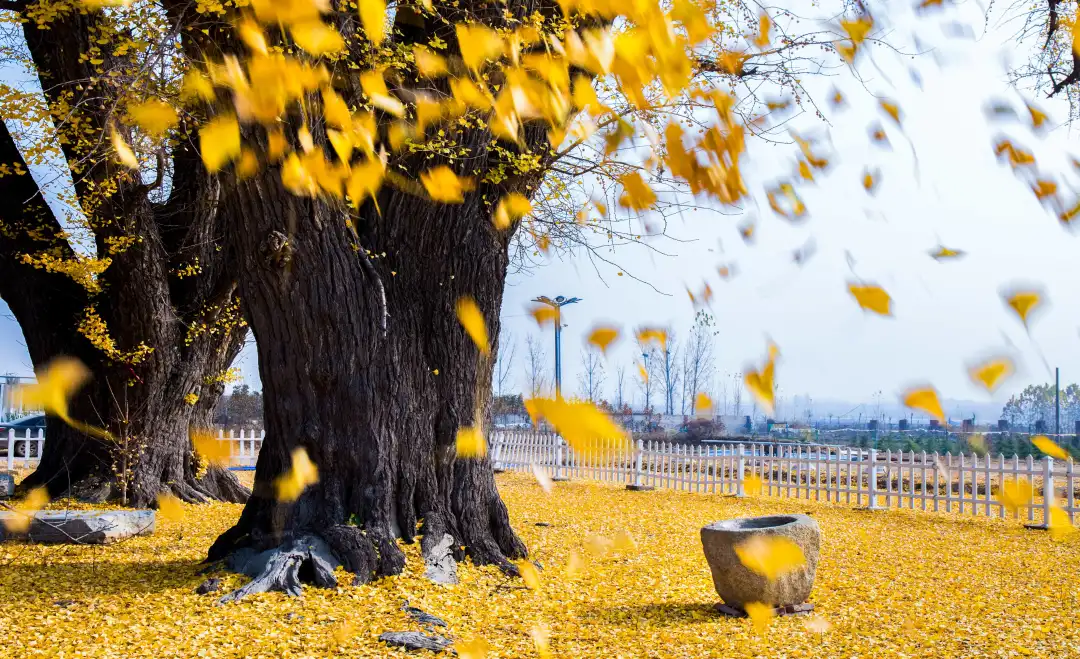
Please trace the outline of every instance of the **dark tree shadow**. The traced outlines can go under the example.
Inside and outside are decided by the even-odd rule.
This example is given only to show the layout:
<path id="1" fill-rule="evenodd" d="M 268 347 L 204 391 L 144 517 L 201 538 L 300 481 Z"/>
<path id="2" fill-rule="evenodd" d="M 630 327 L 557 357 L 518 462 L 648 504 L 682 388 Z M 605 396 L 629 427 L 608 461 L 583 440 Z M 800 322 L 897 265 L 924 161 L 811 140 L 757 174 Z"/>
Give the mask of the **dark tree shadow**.
<path id="1" fill-rule="evenodd" d="M 714 623 L 718 621 L 729 621 L 733 624 L 738 624 L 739 620 L 720 614 L 716 608 L 716 602 L 693 603 L 683 602 L 663 602 L 657 603 L 604 607 L 593 607 L 588 610 L 589 620 L 603 624 L 608 623 L 617 625 L 634 624 L 643 619 L 648 620 L 652 625 L 661 626 L 688 625 L 706 623 Z"/>
<path id="2" fill-rule="evenodd" d="M 102 560 L 27 564 L 11 563 L 0 566 L 0 573 L 11 592 L 19 593 L 18 597 L 24 599 L 44 599 L 52 601 L 74 601 L 99 595 L 126 594 L 152 594 L 176 588 L 192 591 L 209 576 L 200 574 L 207 566 L 196 560 L 179 560 L 128 562 L 118 562 L 103 556 Z"/>

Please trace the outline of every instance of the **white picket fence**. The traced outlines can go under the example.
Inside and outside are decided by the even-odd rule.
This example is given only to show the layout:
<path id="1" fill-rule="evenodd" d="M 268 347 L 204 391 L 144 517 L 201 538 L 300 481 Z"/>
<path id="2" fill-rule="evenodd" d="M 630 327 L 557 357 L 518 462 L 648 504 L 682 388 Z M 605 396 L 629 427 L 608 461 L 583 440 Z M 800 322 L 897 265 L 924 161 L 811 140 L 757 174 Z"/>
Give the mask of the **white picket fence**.
<path id="1" fill-rule="evenodd" d="M 1023 518 L 1030 524 L 1044 525 L 1055 502 L 1067 513 L 1071 523 L 1078 512 L 1073 461 L 1011 457 L 893 452 L 841 446 L 771 443 L 743 443 L 725 442 L 691 445 L 657 441 L 637 442 L 633 449 L 617 448 L 610 441 L 579 454 L 554 433 L 538 431 L 496 431 L 489 435 L 489 453 L 496 468 L 529 472 L 536 466 L 555 478 L 585 478 L 615 483 L 744 496 L 759 483 L 763 495 L 830 501 L 874 509 L 904 508 L 989 516 Z M 1035 488 L 1031 505 L 1010 514 L 998 499 L 1003 483 L 1024 479 Z"/>
<path id="2" fill-rule="evenodd" d="M 0 457 L 0 464 L 6 464 L 7 471 L 19 468 L 28 469 L 36 467 L 40 459 L 45 441 L 44 429 L 8 429 L 5 436 L 0 437 L 0 451 L 6 450 L 6 454 Z M 241 467 L 254 466 L 266 432 L 240 429 L 239 432 L 218 430 L 218 441 L 229 442 L 230 466 Z"/>

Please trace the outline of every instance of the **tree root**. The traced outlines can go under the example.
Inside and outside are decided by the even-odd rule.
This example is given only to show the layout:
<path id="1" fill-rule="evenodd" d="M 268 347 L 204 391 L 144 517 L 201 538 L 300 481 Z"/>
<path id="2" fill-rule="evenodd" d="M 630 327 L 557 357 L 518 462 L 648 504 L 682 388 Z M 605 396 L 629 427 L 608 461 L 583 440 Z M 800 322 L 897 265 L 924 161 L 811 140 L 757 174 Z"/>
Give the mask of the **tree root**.
<path id="1" fill-rule="evenodd" d="M 306 581 L 320 587 L 328 588 L 337 586 L 337 580 L 333 573 L 339 562 L 326 542 L 313 535 L 305 535 L 274 549 L 257 553 L 251 549 L 238 550 L 227 560 L 229 568 L 253 577 L 252 581 L 220 598 L 218 604 L 238 601 L 250 594 L 279 591 L 295 596 L 301 596 L 301 582 Z"/>

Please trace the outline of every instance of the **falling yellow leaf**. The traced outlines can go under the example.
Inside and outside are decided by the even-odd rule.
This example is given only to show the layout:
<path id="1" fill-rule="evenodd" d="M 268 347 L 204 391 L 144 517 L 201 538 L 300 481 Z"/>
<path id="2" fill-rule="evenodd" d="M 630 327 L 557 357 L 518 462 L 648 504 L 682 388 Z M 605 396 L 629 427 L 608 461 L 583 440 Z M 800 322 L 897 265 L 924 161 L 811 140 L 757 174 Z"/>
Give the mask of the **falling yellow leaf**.
<path id="1" fill-rule="evenodd" d="M 23 534 L 28 531 L 33 520 L 34 514 L 44 508 L 49 502 L 48 490 L 44 485 L 31 489 L 22 501 L 14 507 L 16 512 L 4 520 L 5 527 L 13 533 Z"/>
<path id="2" fill-rule="evenodd" d="M 975 454 L 981 456 L 987 454 L 987 449 L 985 436 L 981 434 L 974 434 L 967 437 L 967 442 L 969 446 Z"/>
<path id="3" fill-rule="evenodd" d="M 554 324 L 559 316 L 559 312 L 557 308 L 542 304 L 538 304 L 528 309 L 529 313 L 533 316 L 538 325 L 542 327 L 548 324 Z"/>
<path id="4" fill-rule="evenodd" d="M 239 36 L 247 48 L 253 52 L 263 55 L 268 55 L 268 46 L 264 35 L 261 29 L 254 20 L 248 18 L 240 22 L 236 28 Z"/>
<path id="5" fill-rule="evenodd" d="M 168 520 L 175 522 L 180 522 L 184 520 L 185 514 L 185 510 L 181 501 L 176 497 L 171 494 L 163 492 L 158 494 L 157 498 L 158 512 L 161 516 Z"/>
<path id="6" fill-rule="evenodd" d="M 585 548 L 589 555 L 595 558 L 601 558 L 608 554 L 612 549 L 614 544 L 612 540 L 603 536 L 597 535 L 591 535 L 586 538 Z"/>
<path id="7" fill-rule="evenodd" d="M 550 634 L 546 626 L 539 624 L 533 626 L 530 630 L 530 635 L 536 648 L 538 656 L 542 659 L 549 659 L 552 655 L 550 649 Z"/>
<path id="8" fill-rule="evenodd" d="M 454 644 L 453 649 L 457 654 L 460 659 L 485 659 L 490 648 L 488 642 L 484 639 L 480 637 L 475 637 L 468 641 L 459 641 Z"/>
<path id="9" fill-rule="evenodd" d="M 861 308 L 871 311 L 884 316 L 891 316 L 891 299 L 887 292 L 875 285 L 863 285 L 855 283 L 849 283 L 848 287 L 851 294 L 856 300 Z"/>
<path id="10" fill-rule="evenodd" d="M 778 353 L 775 345 L 770 343 L 766 362 L 760 371 L 748 367 L 744 376 L 744 383 L 758 405 L 762 407 L 766 414 L 771 416 L 774 411 L 775 360 Z"/>
<path id="11" fill-rule="evenodd" d="M 177 112 L 171 105 L 159 100 L 152 99 L 140 103 L 128 105 L 127 112 L 133 122 L 152 136 L 159 137 L 178 124 Z"/>
<path id="12" fill-rule="evenodd" d="M 291 468 L 284 474 L 275 479 L 274 483 L 278 501 L 287 502 L 296 501 L 305 488 L 318 482 L 318 471 L 316 465 L 311 462 L 306 450 L 302 447 L 298 447 L 291 452 Z"/>
<path id="13" fill-rule="evenodd" d="M 342 37 L 334 28 L 317 20 L 312 20 L 291 25 L 289 29 L 291 36 L 297 45 L 311 55 L 318 56 L 329 53 L 336 53 L 342 51 L 345 45 Z"/>
<path id="14" fill-rule="evenodd" d="M 944 424 L 945 416 L 937 394 L 936 390 L 931 387 L 911 388 L 903 394 L 903 404 L 907 407 L 924 411 Z"/>
<path id="15" fill-rule="evenodd" d="M 239 125 L 236 117 L 232 115 L 219 115 L 211 120 L 199 130 L 200 151 L 204 165 L 210 173 L 216 172 L 241 155 L 241 146 Z"/>
<path id="16" fill-rule="evenodd" d="M 1010 514 L 1014 514 L 1031 505 L 1034 499 L 1034 488 L 1032 484 L 1022 477 L 1016 480 L 1008 480 L 1002 483 L 997 499 Z"/>
<path id="17" fill-rule="evenodd" d="M 1070 455 L 1061 447 L 1048 437 L 1044 435 L 1039 435 L 1031 439 L 1033 445 L 1041 452 L 1055 459 L 1066 460 Z"/>
<path id="18" fill-rule="evenodd" d="M 456 451 L 458 457 L 468 459 L 476 459 L 484 457 L 487 453 L 487 444 L 481 427 L 478 425 L 469 427 L 460 427 L 456 434 Z"/>
<path id="19" fill-rule="evenodd" d="M 944 246 L 939 246 L 938 248 L 930 252 L 931 257 L 939 261 L 944 259 L 957 258 L 963 256 L 964 252 L 948 248 Z"/>
<path id="20" fill-rule="evenodd" d="M 1047 121 L 1048 117 L 1046 114 L 1031 104 L 1027 104 L 1027 108 L 1032 122 L 1032 127 L 1036 129 L 1040 128 Z"/>
<path id="21" fill-rule="evenodd" d="M 1025 327 L 1027 326 L 1029 314 L 1043 303 L 1040 291 L 1026 290 L 1024 291 L 1017 291 L 1006 294 L 1006 303 L 1010 307 L 1017 313 Z"/>
<path id="22" fill-rule="evenodd" d="M 493 221 L 497 229 L 505 229 L 510 227 L 513 222 L 529 214 L 532 210 L 532 206 L 528 198 L 521 194 L 517 193 L 511 193 L 500 200 L 493 217 Z"/>
<path id="23" fill-rule="evenodd" d="M 1076 529 L 1070 521 L 1068 513 L 1056 504 L 1051 504 L 1049 511 L 1049 516 L 1047 522 L 1047 528 L 1051 536 L 1051 539 L 1057 541 L 1063 540 L 1076 532 Z"/>
<path id="24" fill-rule="evenodd" d="M 332 636 L 333 643 L 336 645 L 340 645 L 345 643 L 351 639 L 356 633 L 356 626 L 350 621 L 344 621 L 334 629 Z"/>
<path id="25" fill-rule="evenodd" d="M 550 494 L 554 488 L 554 484 L 552 480 L 548 475 L 541 467 L 534 463 L 533 462 L 530 466 L 531 471 L 540 487 L 546 494 Z"/>
<path id="26" fill-rule="evenodd" d="M 573 577 L 581 572 L 585 568 L 585 563 L 580 553 L 574 550 L 569 553 L 566 568 L 566 573 L 568 577 Z"/>
<path id="27" fill-rule="evenodd" d="M 1015 371 L 1012 359 L 1003 356 L 990 359 L 969 369 L 969 375 L 973 382 L 979 383 L 990 392 L 995 391 L 1001 383 Z"/>
<path id="28" fill-rule="evenodd" d="M 712 414 L 713 410 L 713 401 L 703 392 L 699 392 L 696 396 L 694 402 L 694 411 L 696 416 L 707 416 Z"/>
<path id="29" fill-rule="evenodd" d="M 822 634 L 829 632 L 833 626 L 825 619 L 817 615 L 804 618 L 803 623 L 804 628 L 811 633 Z"/>
<path id="30" fill-rule="evenodd" d="M 868 15 L 855 20 L 841 20 L 840 25 L 854 46 L 859 46 L 866 38 L 873 26 L 873 21 Z"/>
<path id="31" fill-rule="evenodd" d="M 446 74 L 449 70 L 445 58 L 432 52 L 428 49 L 422 46 L 416 46 L 413 50 L 414 61 L 419 73 L 422 77 L 433 78 Z"/>
<path id="32" fill-rule="evenodd" d="M 586 401 L 570 401 L 560 398 L 533 398 L 525 400 L 525 407 L 535 425 L 543 419 L 552 425 L 557 433 L 577 452 L 588 456 L 593 450 L 606 450 L 610 452 L 629 451 L 631 444 L 627 431 L 597 408 L 593 403 Z"/>
<path id="33" fill-rule="evenodd" d="M 657 198 L 654 192 L 646 183 L 638 171 L 632 171 L 621 176 L 618 180 L 623 187 L 623 194 L 619 197 L 618 201 L 621 206 L 634 210 L 641 211 L 651 208 L 656 202 Z"/>
<path id="34" fill-rule="evenodd" d="M 757 496 L 762 494 L 764 489 L 764 484 L 761 478 L 755 474 L 749 474 L 743 477 L 744 493 L 749 496 Z"/>
<path id="35" fill-rule="evenodd" d="M 534 590 L 539 590 L 541 586 L 539 572 L 534 564 L 526 560 L 520 560 L 515 562 L 522 580 L 529 589 Z"/>
<path id="36" fill-rule="evenodd" d="M 772 26 L 772 22 L 767 13 L 762 13 L 759 17 L 758 35 L 754 38 L 753 44 L 759 48 L 766 48 L 770 42 L 770 36 L 769 34 Z"/>
<path id="37" fill-rule="evenodd" d="M 637 544 L 631 534 L 625 530 L 621 530 L 615 534 L 613 541 L 613 548 L 617 551 L 633 551 L 637 549 Z"/>
<path id="38" fill-rule="evenodd" d="M 875 172 L 865 171 L 863 177 L 862 184 L 864 188 L 868 193 L 873 194 L 875 193 L 878 181 L 879 181 L 880 173 L 876 171 Z"/>
<path id="39" fill-rule="evenodd" d="M 649 374 L 645 367 L 640 363 L 636 363 L 639 372 L 639 376 L 643 383 L 648 383 L 649 378 Z"/>
<path id="40" fill-rule="evenodd" d="M 775 615 L 774 606 L 758 602 L 749 602 L 744 605 L 744 609 L 752 622 L 756 632 L 760 635 L 767 629 Z"/>
<path id="41" fill-rule="evenodd" d="M 804 567 L 806 563 L 804 553 L 800 546 L 787 537 L 770 535 L 751 536 L 751 538 L 735 546 L 735 553 L 744 566 L 771 581 L 779 577 Z"/>
<path id="42" fill-rule="evenodd" d="M 597 346 L 605 355 L 608 348 L 613 342 L 617 340 L 619 333 L 617 329 L 610 327 L 595 327 L 587 338 L 588 343 Z"/>
<path id="43" fill-rule="evenodd" d="M 899 125 L 901 122 L 901 116 L 899 106 L 893 102 L 882 100 L 880 102 L 880 107 Z"/>
<path id="44" fill-rule="evenodd" d="M 68 403 L 70 399 L 91 377 L 91 372 L 77 359 L 63 356 L 55 358 L 37 372 L 36 383 L 14 386 L 13 393 L 26 409 L 40 409 L 59 418 L 69 425 L 85 433 L 102 438 L 111 438 L 110 434 L 106 431 L 75 420 L 70 417 Z"/>
<path id="45" fill-rule="evenodd" d="M 458 177 L 448 166 L 442 165 L 421 173 L 421 181 L 433 200 L 444 203 L 462 203 L 464 199 L 464 192 L 471 191 L 474 187 L 473 179 L 468 177 Z"/>
<path id="46" fill-rule="evenodd" d="M 359 0 L 359 14 L 364 31 L 368 39 L 377 45 L 382 44 L 386 35 L 386 5 L 384 0 Z"/>
<path id="47" fill-rule="evenodd" d="M 642 328 L 638 330 L 636 335 L 638 342 L 645 346 L 647 346 L 654 342 L 658 345 L 661 350 L 666 349 L 667 341 L 667 333 L 665 330 L 656 328 Z"/>
<path id="48" fill-rule="evenodd" d="M 118 161 L 122 164 L 131 169 L 139 169 L 139 164 L 137 158 L 130 146 L 126 143 L 121 135 L 116 131 L 114 127 L 110 126 L 109 131 L 110 140 Z"/>
<path id="49" fill-rule="evenodd" d="M 220 466 L 228 465 L 230 458 L 230 449 L 229 442 L 217 439 L 209 430 L 191 430 L 191 439 L 194 449 L 198 456 L 209 464 Z"/>
<path id="50" fill-rule="evenodd" d="M 455 306 L 456 315 L 460 323 L 482 354 L 486 355 L 490 353 L 490 349 L 487 328 L 484 317 L 473 297 L 463 296 L 458 299 Z"/>
<path id="51" fill-rule="evenodd" d="M 459 24 L 455 26 L 461 57 L 467 67 L 473 70 L 477 70 L 489 60 L 497 58 L 502 54 L 505 46 L 503 39 L 493 30 L 483 25 L 475 24 L 469 25 Z"/>

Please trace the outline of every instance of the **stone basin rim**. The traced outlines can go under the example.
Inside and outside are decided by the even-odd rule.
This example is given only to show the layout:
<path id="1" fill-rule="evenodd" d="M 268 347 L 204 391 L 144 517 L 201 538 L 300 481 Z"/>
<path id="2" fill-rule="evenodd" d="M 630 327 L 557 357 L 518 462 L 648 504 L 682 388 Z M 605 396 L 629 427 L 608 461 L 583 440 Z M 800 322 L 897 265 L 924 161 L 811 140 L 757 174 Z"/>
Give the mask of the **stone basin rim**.
<path id="1" fill-rule="evenodd" d="M 718 521 L 705 526 L 701 531 L 728 532 L 746 532 L 765 531 L 782 529 L 789 526 L 813 522 L 813 518 L 805 515 L 791 514 L 784 515 L 774 515 L 754 517 L 743 517 Z"/>

